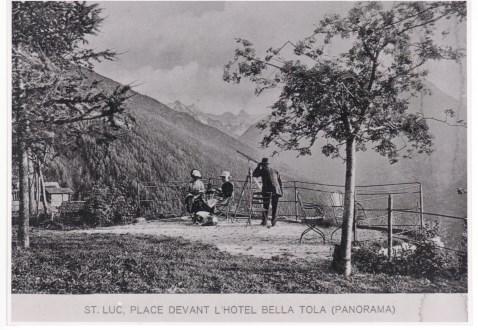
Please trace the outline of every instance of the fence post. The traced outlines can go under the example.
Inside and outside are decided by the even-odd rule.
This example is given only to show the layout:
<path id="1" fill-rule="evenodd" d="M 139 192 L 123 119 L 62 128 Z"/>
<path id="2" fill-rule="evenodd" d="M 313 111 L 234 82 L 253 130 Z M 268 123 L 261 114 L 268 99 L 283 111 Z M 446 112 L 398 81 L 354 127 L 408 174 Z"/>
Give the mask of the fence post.
<path id="1" fill-rule="evenodd" d="M 393 201 L 392 196 L 393 195 L 389 194 L 388 199 L 388 210 L 387 208 L 388 214 L 388 257 L 390 261 L 392 258 L 393 235 Z"/>
<path id="2" fill-rule="evenodd" d="M 297 222 L 298 220 L 298 206 L 297 208 L 298 199 L 297 192 L 296 181 L 294 181 L 294 198 L 295 214 L 295 218 Z"/>
<path id="3" fill-rule="evenodd" d="M 420 202 L 419 200 L 420 206 L 420 216 L 419 214 L 420 222 L 420 228 L 422 231 L 424 226 L 423 221 L 423 192 L 422 185 L 420 182 L 419 187 L 419 192 Z"/>

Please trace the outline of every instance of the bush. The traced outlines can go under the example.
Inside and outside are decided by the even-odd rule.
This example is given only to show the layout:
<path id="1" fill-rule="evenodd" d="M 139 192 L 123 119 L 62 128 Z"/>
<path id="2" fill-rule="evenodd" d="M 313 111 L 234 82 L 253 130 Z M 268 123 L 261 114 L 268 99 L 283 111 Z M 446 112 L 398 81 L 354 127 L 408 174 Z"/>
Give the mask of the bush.
<path id="1" fill-rule="evenodd" d="M 468 262 L 467 253 L 463 253 L 458 255 L 458 271 L 462 274 L 467 274 L 468 270 Z M 461 251 L 468 251 L 468 239 L 467 232 L 468 234 L 467 227 L 467 222 L 465 222 L 465 224 L 464 229 L 462 234 L 462 238 L 460 242 L 459 247 Z"/>
<path id="2" fill-rule="evenodd" d="M 118 224 L 123 224 L 132 222 L 134 215 L 134 206 L 124 196 L 120 188 L 115 186 L 110 187 L 100 186 L 94 186 L 91 195 L 86 201 L 82 216 L 84 223 L 90 226 L 106 226 Z"/>
<path id="3" fill-rule="evenodd" d="M 464 262 L 463 254 L 439 248 L 439 243 L 437 243 L 438 224 L 434 224 L 412 234 L 413 245 L 405 243 L 400 246 L 399 253 L 395 252 L 391 261 L 389 261 L 386 251 L 379 243 L 364 243 L 353 251 L 353 259 L 354 265 L 359 271 L 370 273 L 382 273 L 391 274 L 408 275 L 420 278 L 426 278 L 432 280 L 436 278 L 441 278 L 454 279 L 466 276 L 467 272 L 466 261 Z"/>

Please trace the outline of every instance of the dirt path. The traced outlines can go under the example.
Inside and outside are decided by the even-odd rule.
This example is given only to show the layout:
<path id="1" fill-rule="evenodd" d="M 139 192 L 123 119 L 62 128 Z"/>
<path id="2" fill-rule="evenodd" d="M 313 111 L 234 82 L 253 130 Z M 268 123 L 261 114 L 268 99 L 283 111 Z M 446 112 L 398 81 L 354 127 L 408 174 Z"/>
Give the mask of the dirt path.
<path id="1" fill-rule="evenodd" d="M 181 237 L 193 241 L 198 241 L 215 245 L 221 250 L 234 254 L 250 255 L 264 258 L 281 257 L 287 257 L 293 259 L 300 258 L 312 260 L 331 260 L 334 245 L 330 240 L 330 235 L 334 227 L 323 229 L 328 240 L 325 245 L 317 234 L 310 232 L 304 237 L 303 243 L 299 245 L 299 237 L 306 228 L 304 224 L 283 221 L 269 229 L 255 223 L 251 226 L 246 226 L 245 222 L 236 222 L 232 223 L 223 221 L 216 226 L 201 226 L 193 225 L 189 220 L 173 219 L 154 221 L 129 225 L 100 228 L 85 230 L 76 230 L 71 232 L 134 234 L 164 235 L 174 237 Z M 340 238 L 340 231 L 334 234 L 335 244 Z"/>

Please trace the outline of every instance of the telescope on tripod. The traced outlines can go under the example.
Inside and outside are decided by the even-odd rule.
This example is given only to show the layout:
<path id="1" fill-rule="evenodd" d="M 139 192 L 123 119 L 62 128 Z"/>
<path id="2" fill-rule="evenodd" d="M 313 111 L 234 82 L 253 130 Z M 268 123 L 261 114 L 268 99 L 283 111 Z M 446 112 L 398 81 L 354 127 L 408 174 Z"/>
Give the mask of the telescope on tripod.
<path id="1" fill-rule="evenodd" d="M 236 150 L 237 153 L 241 155 L 247 159 L 249 160 L 247 161 L 251 161 L 257 164 L 260 162 L 258 161 L 244 153 L 238 150 Z"/>
<path id="2" fill-rule="evenodd" d="M 251 157 L 244 153 L 238 150 L 235 151 L 248 160 L 248 173 L 241 191 L 240 196 L 235 209 L 234 216 L 235 220 L 237 218 L 237 214 L 243 198 L 248 198 L 248 215 L 249 213 L 248 220 L 248 224 L 251 224 L 251 214 L 253 193 L 254 190 L 252 182 L 253 177 L 252 174 L 252 170 L 250 162 L 254 163 L 259 164 L 260 162 Z M 254 177 L 254 181 L 259 189 L 263 188 Z"/>

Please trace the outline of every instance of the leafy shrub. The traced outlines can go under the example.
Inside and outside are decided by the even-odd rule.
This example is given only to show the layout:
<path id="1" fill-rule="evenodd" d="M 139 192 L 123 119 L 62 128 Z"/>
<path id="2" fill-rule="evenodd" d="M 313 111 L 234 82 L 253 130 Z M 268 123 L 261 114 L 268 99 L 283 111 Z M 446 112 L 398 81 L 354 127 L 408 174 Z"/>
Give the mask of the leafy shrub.
<path id="1" fill-rule="evenodd" d="M 97 185 L 93 187 L 90 197 L 86 200 L 85 207 L 82 216 L 84 223 L 91 226 L 104 226 L 128 223 L 133 220 L 134 212 L 134 208 L 131 202 L 128 201 L 122 193 L 121 188 L 122 187 L 114 186 L 109 187 Z"/>
<path id="2" fill-rule="evenodd" d="M 408 275 L 421 278 L 426 278 L 432 280 L 436 278 L 443 278 L 454 279 L 466 276 L 467 272 L 466 261 L 463 262 L 463 258 L 466 260 L 466 255 L 452 251 L 441 249 L 439 244 L 436 239 L 438 236 L 438 224 L 436 223 L 430 226 L 426 226 L 424 230 L 413 233 L 411 238 L 414 244 L 402 244 L 400 249 L 398 249 L 399 253 L 395 252 L 391 261 L 388 258 L 383 247 L 378 243 L 364 243 L 353 251 L 353 258 L 354 266 L 359 270 L 363 272 Z"/>
<path id="3" fill-rule="evenodd" d="M 468 260 L 467 253 L 461 253 L 463 254 L 458 254 L 458 269 L 459 273 L 463 274 L 467 274 L 468 268 Z M 463 229 L 462 237 L 460 241 L 459 248 L 462 251 L 468 251 L 468 243 L 467 228 L 467 224 L 465 221 L 464 231 Z"/>
<path id="4" fill-rule="evenodd" d="M 87 225 L 94 226 L 103 225 L 108 223 L 111 216 L 111 209 L 110 204 L 108 200 L 108 189 L 104 187 L 94 186 L 89 197 L 86 201 L 85 207 L 82 218 Z"/>

